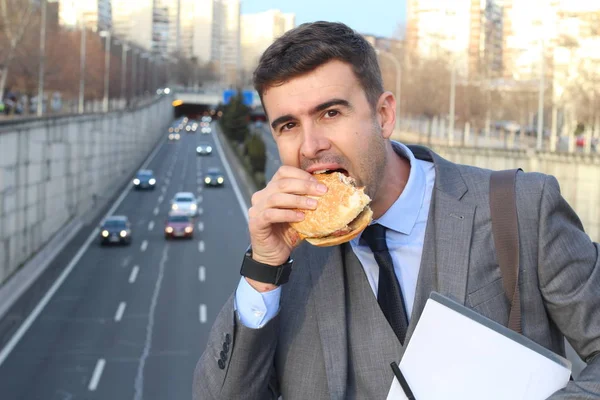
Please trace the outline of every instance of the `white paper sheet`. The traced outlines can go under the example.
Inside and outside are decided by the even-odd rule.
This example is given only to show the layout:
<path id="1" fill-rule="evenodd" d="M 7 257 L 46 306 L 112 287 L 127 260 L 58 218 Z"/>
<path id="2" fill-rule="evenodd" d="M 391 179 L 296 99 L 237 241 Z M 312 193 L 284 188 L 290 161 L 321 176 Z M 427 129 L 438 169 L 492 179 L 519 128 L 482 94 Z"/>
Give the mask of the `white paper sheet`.
<path id="1" fill-rule="evenodd" d="M 436 293 L 431 293 L 399 366 L 414 395 L 417 400 L 482 400 L 543 400 L 567 385 L 571 372 L 571 363 L 521 335 L 517 334 L 461 305 Z M 387 400 L 407 400 L 398 381 L 394 378 Z"/>

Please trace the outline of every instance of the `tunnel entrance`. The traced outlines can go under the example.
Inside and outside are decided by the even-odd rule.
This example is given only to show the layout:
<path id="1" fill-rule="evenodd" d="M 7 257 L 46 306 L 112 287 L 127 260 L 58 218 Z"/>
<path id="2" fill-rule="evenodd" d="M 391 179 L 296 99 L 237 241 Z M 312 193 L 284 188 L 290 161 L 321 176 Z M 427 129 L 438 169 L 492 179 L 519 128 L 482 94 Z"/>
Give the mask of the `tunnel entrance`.
<path id="1" fill-rule="evenodd" d="M 199 104 L 181 103 L 178 104 L 174 102 L 173 107 L 173 118 L 178 119 L 184 117 L 186 117 L 192 120 L 200 120 L 203 115 L 211 116 L 214 120 L 216 109 L 216 105 L 203 104 Z"/>

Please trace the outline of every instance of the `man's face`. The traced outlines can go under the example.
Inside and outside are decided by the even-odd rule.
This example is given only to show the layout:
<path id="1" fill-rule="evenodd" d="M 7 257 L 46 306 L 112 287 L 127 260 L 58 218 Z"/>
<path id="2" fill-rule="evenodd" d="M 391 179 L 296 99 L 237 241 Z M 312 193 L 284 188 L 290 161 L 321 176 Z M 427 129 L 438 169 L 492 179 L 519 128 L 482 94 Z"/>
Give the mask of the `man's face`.
<path id="1" fill-rule="evenodd" d="M 385 165 L 385 140 L 387 135 L 383 133 L 376 113 L 372 111 L 364 92 L 350 65 L 339 61 L 331 61 L 309 73 L 293 79 L 281 85 L 268 88 L 263 94 L 263 102 L 270 121 L 272 131 L 283 164 L 298 167 L 309 172 L 341 169 L 357 180 L 358 186 L 366 186 L 366 191 L 372 198 L 378 190 L 378 179 L 382 178 Z"/>

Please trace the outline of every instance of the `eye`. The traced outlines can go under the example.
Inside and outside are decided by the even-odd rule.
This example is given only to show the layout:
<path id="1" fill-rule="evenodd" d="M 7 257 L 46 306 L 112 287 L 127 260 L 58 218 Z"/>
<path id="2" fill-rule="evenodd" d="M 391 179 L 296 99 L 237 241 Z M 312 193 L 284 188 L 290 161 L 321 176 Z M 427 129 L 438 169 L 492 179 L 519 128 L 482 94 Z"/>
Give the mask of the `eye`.
<path id="1" fill-rule="evenodd" d="M 283 131 L 288 131 L 295 127 L 297 125 L 293 122 L 290 122 L 283 125 L 280 130 Z"/>
<path id="2" fill-rule="evenodd" d="M 339 115 L 340 114 L 339 111 L 335 110 L 328 110 L 327 112 L 326 110 L 324 117 L 327 118 L 333 118 Z"/>

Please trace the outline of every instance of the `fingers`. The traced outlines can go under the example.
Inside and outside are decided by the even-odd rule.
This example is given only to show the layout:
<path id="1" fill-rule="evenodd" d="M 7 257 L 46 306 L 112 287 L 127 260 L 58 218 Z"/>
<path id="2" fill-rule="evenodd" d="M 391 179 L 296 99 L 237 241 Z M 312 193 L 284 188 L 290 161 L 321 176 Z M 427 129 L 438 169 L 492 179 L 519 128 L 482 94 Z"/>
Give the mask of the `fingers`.
<path id="1" fill-rule="evenodd" d="M 311 174 L 299 168 L 289 166 L 285 165 L 282 165 L 273 176 L 271 180 L 272 181 L 278 180 L 284 178 L 292 178 L 308 180 L 316 181 L 316 178 Z"/>

